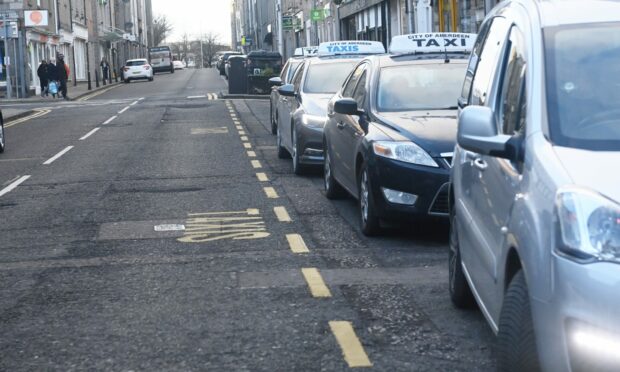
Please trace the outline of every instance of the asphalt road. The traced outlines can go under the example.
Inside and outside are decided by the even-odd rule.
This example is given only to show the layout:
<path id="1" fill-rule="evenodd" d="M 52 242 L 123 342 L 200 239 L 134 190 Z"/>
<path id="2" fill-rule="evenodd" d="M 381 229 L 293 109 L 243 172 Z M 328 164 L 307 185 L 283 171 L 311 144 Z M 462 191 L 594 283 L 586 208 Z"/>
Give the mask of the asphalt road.
<path id="1" fill-rule="evenodd" d="M 223 371 L 339 371 L 362 366 L 383 371 L 492 371 L 493 334 L 478 311 L 458 311 L 451 306 L 447 290 L 447 225 L 434 223 L 390 230 L 381 238 L 365 239 L 357 227 L 355 203 L 349 199 L 333 202 L 323 197 L 320 172 L 306 177 L 294 177 L 290 161 L 278 159 L 268 122 L 269 101 L 213 99 L 213 94 L 225 89 L 225 82 L 211 69 L 157 75 L 154 82 L 136 82 L 115 87 L 85 101 L 38 104 L 42 116 L 14 123 L 6 129 L 7 149 L 0 157 L 0 370 Z"/>

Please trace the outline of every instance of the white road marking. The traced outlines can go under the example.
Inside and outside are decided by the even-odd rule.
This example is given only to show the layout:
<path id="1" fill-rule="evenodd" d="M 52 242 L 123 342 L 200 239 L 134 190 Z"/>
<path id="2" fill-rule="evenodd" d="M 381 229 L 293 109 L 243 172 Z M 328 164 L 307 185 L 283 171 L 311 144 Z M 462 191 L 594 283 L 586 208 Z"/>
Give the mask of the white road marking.
<path id="1" fill-rule="evenodd" d="M 30 175 L 26 175 L 21 177 L 0 191 L 0 197 L 8 193 L 13 190 L 22 183 L 24 182 L 31 177 Z"/>
<path id="2" fill-rule="evenodd" d="M 124 108 L 117 113 L 120 114 L 121 114 L 127 111 L 130 107 L 131 106 L 128 106 Z"/>
<path id="3" fill-rule="evenodd" d="M 131 103 L 130 106 L 133 106 L 139 103 L 139 101 L 135 101 Z"/>
<path id="4" fill-rule="evenodd" d="M 117 116 L 115 115 L 104 122 L 103 125 L 107 125 L 108 124 L 117 118 Z"/>
<path id="5" fill-rule="evenodd" d="M 156 225 L 154 226 L 154 230 L 158 232 L 177 231 L 183 231 L 186 229 L 184 224 L 164 224 L 162 225 Z"/>
<path id="6" fill-rule="evenodd" d="M 204 95 L 197 95 L 195 96 L 188 96 L 187 99 L 193 99 L 206 98 L 206 96 Z"/>
<path id="7" fill-rule="evenodd" d="M 145 99 L 145 97 L 141 97 L 137 100 L 140 101 L 141 101 Z"/>
<path id="8" fill-rule="evenodd" d="M 48 165 L 52 163 L 59 158 L 72 149 L 75 146 L 68 146 L 57 154 L 43 163 L 44 165 Z"/>
<path id="9" fill-rule="evenodd" d="M 86 139 L 96 132 L 101 128 L 99 127 L 97 127 L 95 128 L 79 139 L 80 140 L 84 140 Z"/>

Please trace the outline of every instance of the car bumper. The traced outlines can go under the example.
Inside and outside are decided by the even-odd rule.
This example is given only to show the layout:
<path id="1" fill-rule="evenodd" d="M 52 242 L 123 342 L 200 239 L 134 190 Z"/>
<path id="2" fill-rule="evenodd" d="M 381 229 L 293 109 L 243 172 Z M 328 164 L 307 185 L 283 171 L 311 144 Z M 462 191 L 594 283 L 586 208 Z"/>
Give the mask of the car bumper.
<path id="1" fill-rule="evenodd" d="M 300 152 L 300 158 L 299 156 L 300 163 L 308 165 L 322 165 L 324 160 L 323 143 L 323 139 L 324 127 L 311 127 L 304 125 L 299 125 L 297 131 L 297 141 Z"/>
<path id="2" fill-rule="evenodd" d="M 145 73 L 135 74 L 130 74 L 126 75 L 125 79 L 130 80 L 145 79 L 147 79 L 151 78 L 152 75 L 153 74 L 144 72 Z"/>
<path id="3" fill-rule="evenodd" d="M 620 296 L 618 296 L 620 285 L 620 265 L 609 263 L 580 264 L 562 257 L 555 256 L 552 267 L 553 295 L 550 301 L 532 300 L 532 310 L 538 348 L 543 369 L 551 371 L 620 371 Z"/>
<path id="4" fill-rule="evenodd" d="M 373 156 L 369 161 L 369 171 L 370 183 L 378 216 L 384 219 L 400 219 L 408 217 L 447 217 L 449 213 L 449 179 L 450 173 L 449 169 L 429 167 L 406 163 L 381 157 Z M 385 194 L 384 189 L 411 194 L 416 196 L 415 202 L 411 205 L 395 203 L 388 200 Z"/>

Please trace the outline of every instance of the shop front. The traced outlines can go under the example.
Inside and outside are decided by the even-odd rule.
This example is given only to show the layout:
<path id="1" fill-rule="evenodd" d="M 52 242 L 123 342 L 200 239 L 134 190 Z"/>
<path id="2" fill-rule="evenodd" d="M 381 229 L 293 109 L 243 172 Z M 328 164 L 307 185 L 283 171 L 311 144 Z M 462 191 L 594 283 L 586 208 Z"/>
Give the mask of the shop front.
<path id="1" fill-rule="evenodd" d="M 433 30 L 440 32 L 456 32 L 477 33 L 483 20 L 488 12 L 498 3 L 498 0 L 432 0 L 433 22 Z"/>

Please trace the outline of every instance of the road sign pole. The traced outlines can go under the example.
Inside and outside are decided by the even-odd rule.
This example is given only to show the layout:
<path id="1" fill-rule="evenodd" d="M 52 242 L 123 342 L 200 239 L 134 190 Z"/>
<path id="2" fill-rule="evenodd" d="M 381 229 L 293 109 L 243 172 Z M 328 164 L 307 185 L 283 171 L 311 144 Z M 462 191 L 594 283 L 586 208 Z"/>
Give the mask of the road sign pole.
<path id="1" fill-rule="evenodd" d="M 10 55 L 9 37 L 10 27 L 9 22 L 5 20 L 4 23 L 4 34 L 5 54 L 6 62 L 10 62 L 9 63 L 5 63 L 6 69 L 6 97 L 11 100 L 12 96 L 11 75 L 10 63 L 11 54 Z"/>

